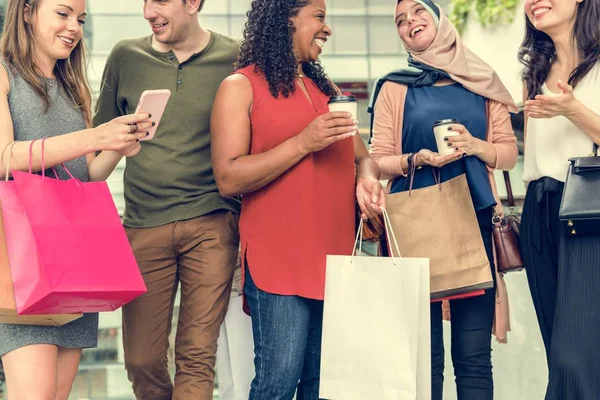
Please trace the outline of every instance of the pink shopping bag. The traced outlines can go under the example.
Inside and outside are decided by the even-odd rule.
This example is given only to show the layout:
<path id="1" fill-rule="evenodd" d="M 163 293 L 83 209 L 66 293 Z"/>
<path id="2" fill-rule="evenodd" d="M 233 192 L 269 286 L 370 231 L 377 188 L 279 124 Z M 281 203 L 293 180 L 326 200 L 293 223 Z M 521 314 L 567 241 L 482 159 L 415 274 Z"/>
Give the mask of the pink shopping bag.
<path id="1" fill-rule="evenodd" d="M 2 203 L 9 256 L 18 313 L 22 315 L 113 311 L 145 292 L 146 288 L 106 182 L 82 182 L 74 178 L 65 181 L 29 173 L 12 171 L 14 182 L 3 183 Z M 19 223 L 17 218 L 19 206 L 24 211 L 28 224 Z M 29 240 L 21 240 L 23 235 L 30 228 Z M 31 154 L 33 143 L 30 147 L 30 172 L 31 168 Z M 43 143 L 42 139 L 42 163 L 43 167 Z"/>

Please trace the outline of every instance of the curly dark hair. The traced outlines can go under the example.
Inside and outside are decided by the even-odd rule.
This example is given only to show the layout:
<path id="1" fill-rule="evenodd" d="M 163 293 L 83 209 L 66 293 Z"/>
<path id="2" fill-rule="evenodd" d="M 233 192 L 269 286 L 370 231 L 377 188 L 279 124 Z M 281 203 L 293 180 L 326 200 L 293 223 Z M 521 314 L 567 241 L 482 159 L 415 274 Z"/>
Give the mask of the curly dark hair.
<path id="1" fill-rule="evenodd" d="M 281 94 L 285 97 L 296 90 L 295 82 L 298 63 L 293 50 L 292 36 L 295 31 L 291 18 L 297 15 L 301 8 L 309 4 L 311 0 L 254 0 L 247 14 L 248 19 L 245 25 L 240 52 L 234 68 L 239 69 L 254 64 L 255 70 L 263 73 L 269 85 L 270 92 L 275 99 Z M 319 62 L 310 62 L 302 64 L 302 69 L 305 75 L 311 79 L 323 93 L 330 96 L 336 94 L 336 88 L 327 76 Z"/>
<path id="2" fill-rule="evenodd" d="M 591 1 L 584 1 L 577 4 L 576 19 L 571 38 L 573 46 L 579 56 L 579 64 L 571 73 L 568 80 L 569 85 L 576 87 L 600 59 L 600 3 L 596 0 Z M 521 74 L 526 86 L 528 99 L 532 99 L 541 92 L 542 85 L 547 79 L 552 65 L 556 58 L 556 50 L 552 39 L 546 34 L 536 29 L 525 14 L 526 26 L 525 35 L 518 53 L 518 59 L 524 66 Z"/>

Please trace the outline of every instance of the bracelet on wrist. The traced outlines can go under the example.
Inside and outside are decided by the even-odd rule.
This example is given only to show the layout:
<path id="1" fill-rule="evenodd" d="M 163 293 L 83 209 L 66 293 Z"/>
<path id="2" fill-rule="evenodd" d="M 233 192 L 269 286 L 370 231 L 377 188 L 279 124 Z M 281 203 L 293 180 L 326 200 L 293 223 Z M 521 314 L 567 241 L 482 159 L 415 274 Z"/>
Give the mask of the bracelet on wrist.
<path id="1" fill-rule="evenodd" d="M 402 154 L 400 160 L 400 171 L 402 176 L 406 177 L 408 173 L 410 170 L 410 165 L 408 160 L 412 155 L 414 153 L 404 153 L 406 154 Z M 407 161 L 407 172 L 404 172 L 404 170 L 402 166 L 403 161 L 406 157 Z"/>
<path id="2" fill-rule="evenodd" d="M 408 166 L 409 170 L 408 173 L 409 175 L 412 170 L 413 169 L 412 167 L 414 163 L 415 170 L 417 169 L 421 169 L 422 167 L 422 165 L 417 165 L 416 162 L 416 157 L 417 157 L 419 153 L 411 153 L 411 155 L 408 160 Z"/>

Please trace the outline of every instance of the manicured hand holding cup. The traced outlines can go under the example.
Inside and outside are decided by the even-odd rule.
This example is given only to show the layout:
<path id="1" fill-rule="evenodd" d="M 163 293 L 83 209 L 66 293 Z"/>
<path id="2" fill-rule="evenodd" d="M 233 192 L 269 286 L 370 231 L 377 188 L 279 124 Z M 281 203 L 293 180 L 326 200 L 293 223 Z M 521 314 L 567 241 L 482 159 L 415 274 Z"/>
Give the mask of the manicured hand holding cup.
<path id="1" fill-rule="evenodd" d="M 450 131 L 459 133 L 459 135 L 446 137 L 445 139 L 447 146 L 453 148 L 455 151 L 464 156 L 477 156 L 482 153 L 485 142 L 480 139 L 473 137 L 466 127 L 461 124 L 453 124 L 447 129 Z"/>
<path id="2" fill-rule="evenodd" d="M 325 148 L 335 142 L 354 136 L 358 129 L 358 121 L 352 119 L 352 115 L 347 112 L 339 112 L 330 112 L 317 117 L 299 134 L 299 139 L 304 152 L 309 153 L 319 151 Z"/>

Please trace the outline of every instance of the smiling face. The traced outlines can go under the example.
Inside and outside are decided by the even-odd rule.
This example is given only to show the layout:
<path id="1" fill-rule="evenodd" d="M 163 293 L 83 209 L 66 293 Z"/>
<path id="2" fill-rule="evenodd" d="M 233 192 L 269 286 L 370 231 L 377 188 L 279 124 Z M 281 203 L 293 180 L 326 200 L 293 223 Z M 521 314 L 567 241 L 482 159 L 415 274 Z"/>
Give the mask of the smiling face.
<path id="1" fill-rule="evenodd" d="M 584 0 L 525 0 L 524 6 L 527 17 L 533 26 L 538 30 L 550 35 L 563 33 L 572 31 L 577 15 L 577 5 Z"/>
<path id="2" fill-rule="evenodd" d="M 401 0 L 398 4 L 396 10 L 396 18 L 395 20 L 400 38 L 409 49 L 419 52 L 426 50 L 431 44 L 435 38 L 437 33 L 437 28 L 432 15 L 420 4 L 412 0 Z"/>
<path id="3" fill-rule="evenodd" d="M 149 23 L 154 35 L 154 39 L 159 43 L 171 45 L 183 42 L 188 38 L 192 23 L 197 20 L 199 7 L 204 3 L 197 0 L 189 0 L 184 3 L 182 0 L 144 0 L 144 8 L 143 6 L 144 17 Z"/>
<path id="4" fill-rule="evenodd" d="M 79 44 L 83 35 L 83 26 L 86 17 L 85 8 L 85 0 L 40 0 L 34 11 L 29 4 L 25 6 L 25 22 L 33 27 L 36 55 L 40 61 L 49 65 L 54 65 L 58 59 L 67 59 Z"/>
<path id="5" fill-rule="evenodd" d="M 310 62 L 317 61 L 323 46 L 332 32 L 326 22 L 326 7 L 325 0 L 311 0 L 305 6 L 298 10 L 298 14 L 291 18 L 295 31 L 292 38 L 293 46 L 296 57 L 299 62 Z"/>

